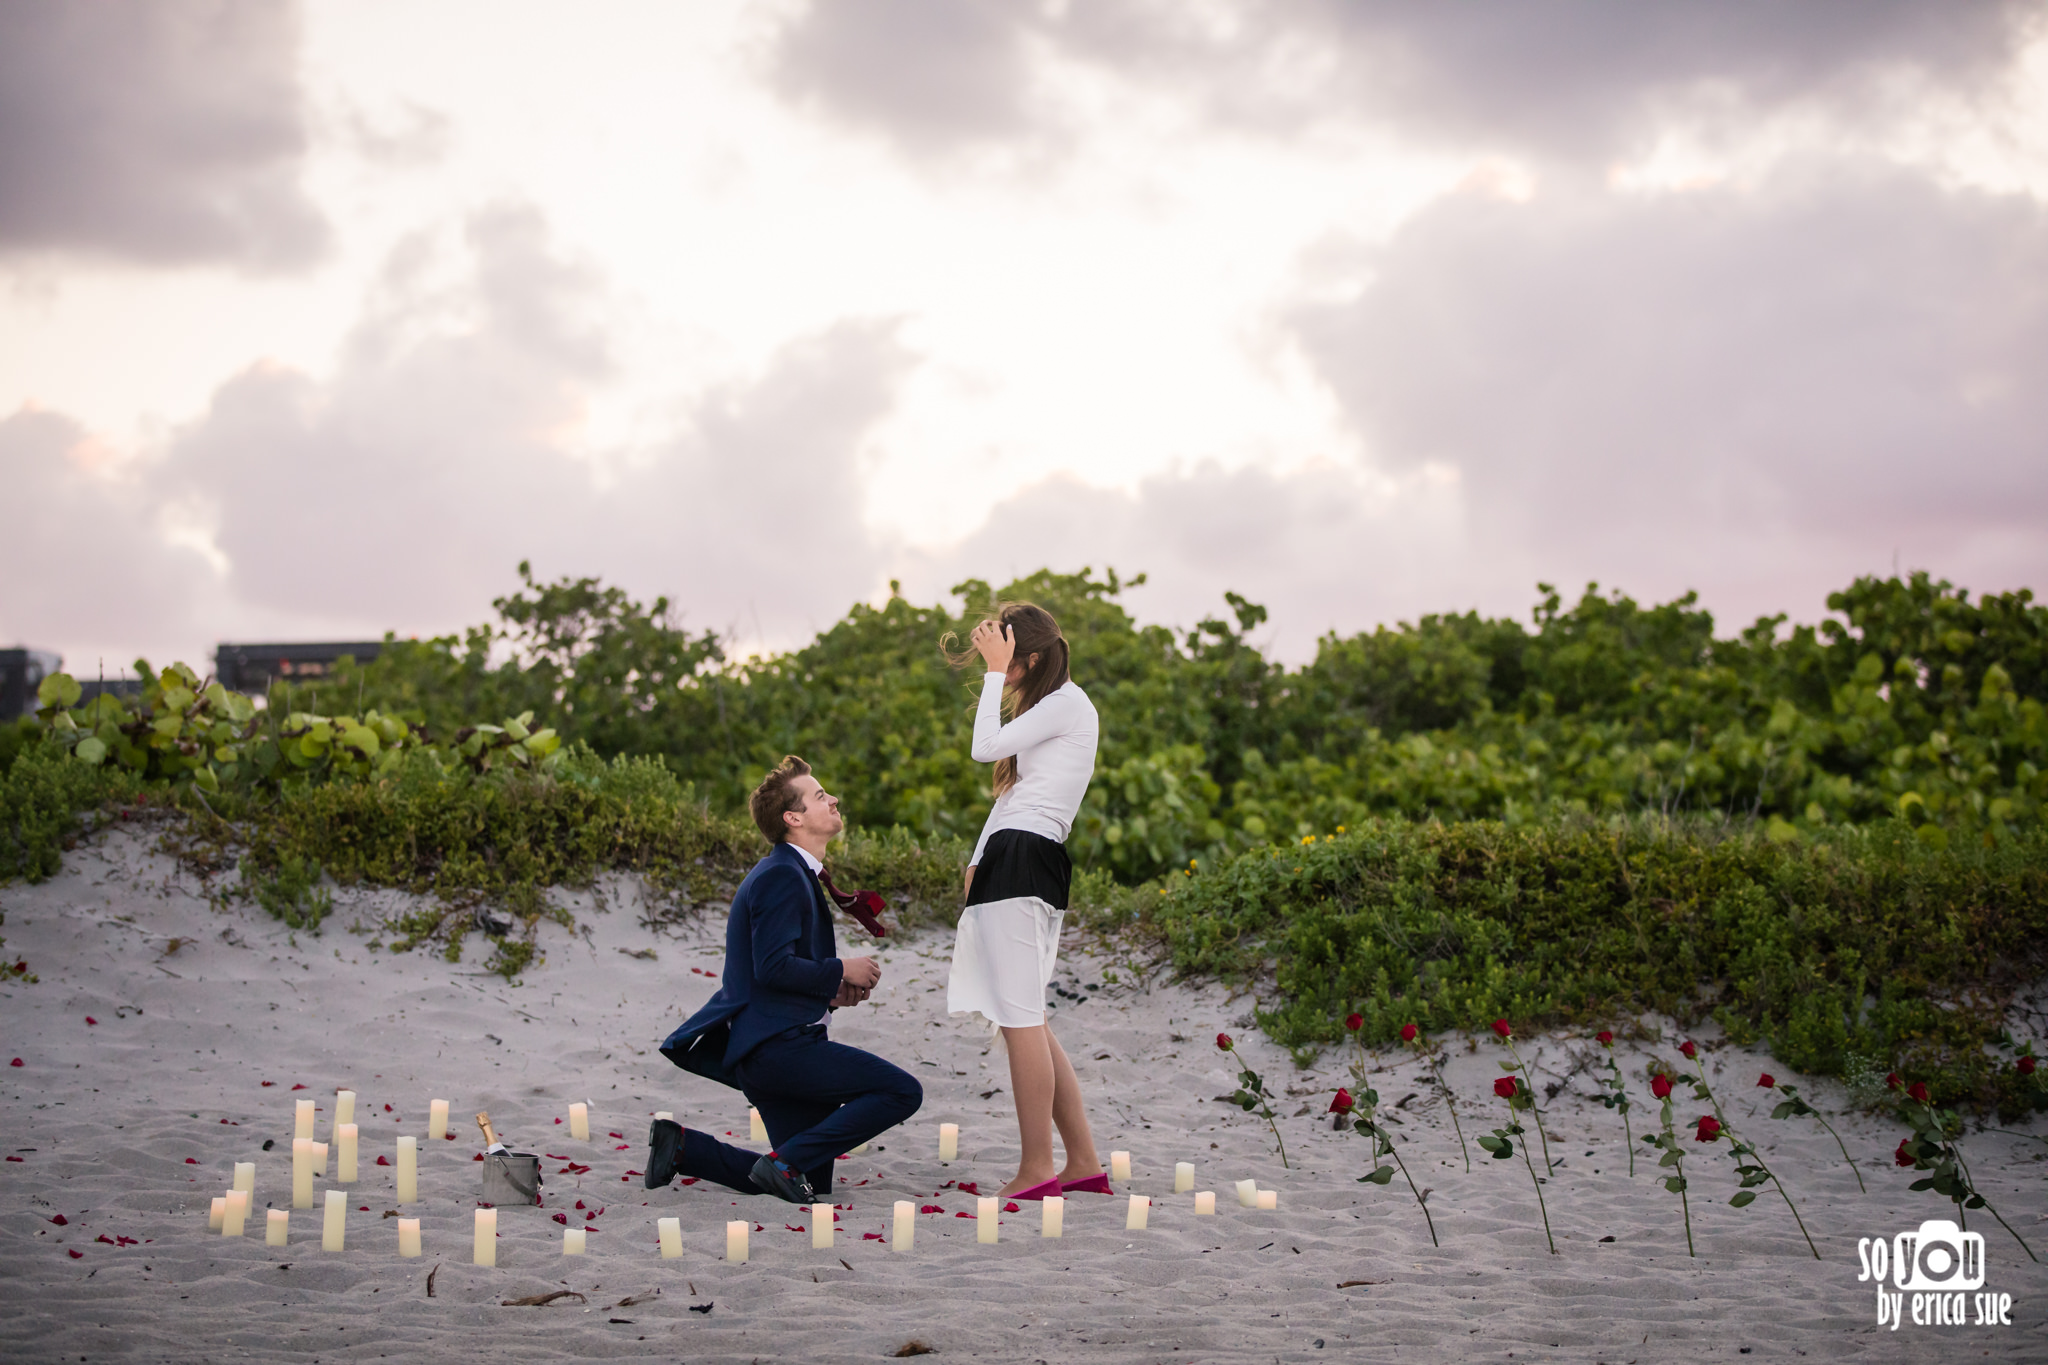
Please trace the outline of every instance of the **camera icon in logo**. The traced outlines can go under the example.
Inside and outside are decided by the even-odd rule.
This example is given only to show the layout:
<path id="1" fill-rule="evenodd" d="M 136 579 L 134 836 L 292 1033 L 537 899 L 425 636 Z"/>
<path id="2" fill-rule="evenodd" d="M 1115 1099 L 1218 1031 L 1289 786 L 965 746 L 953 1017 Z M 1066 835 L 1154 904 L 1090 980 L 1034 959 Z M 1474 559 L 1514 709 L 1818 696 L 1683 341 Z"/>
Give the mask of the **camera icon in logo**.
<path id="1" fill-rule="evenodd" d="M 1953 1221 L 1928 1219 L 1915 1232 L 1899 1233 L 1894 1240 L 1893 1266 L 1896 1286 L 1903 1291 L 1964 1291 L 1980 1289 L 1985 1280 L 1984 1236 L 1962 1230 Z"/>

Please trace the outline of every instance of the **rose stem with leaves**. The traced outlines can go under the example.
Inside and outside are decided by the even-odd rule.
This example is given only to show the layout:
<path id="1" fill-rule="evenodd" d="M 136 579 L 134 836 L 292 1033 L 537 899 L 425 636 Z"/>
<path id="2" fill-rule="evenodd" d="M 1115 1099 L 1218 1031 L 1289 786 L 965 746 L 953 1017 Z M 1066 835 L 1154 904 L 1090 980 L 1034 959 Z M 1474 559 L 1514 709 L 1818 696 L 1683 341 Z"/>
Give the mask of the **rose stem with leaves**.
<path id="1" fill-rule="evenodd" d="M 1522 1077 L 1527 1083 L 1528 1104 L 1546 1161 L 1546 1175 L 1554 1175 L 1554 1166 L 1549 1156 L 1543 1122 L 1534 1100 L 1533 1075 L 1520 1057 L 1514 1041 L 1512 1030 L 1506 1019 L 1496 1019 L 1491 1026 L 1498 1038 L 1508 1046 Z"/>
<path id="2" fill-rule="evenodd" d="M 1930 1189 L 1955 1201 L 1959 1221 L 1966 1229 L 1965 1209 L 1985 1207 L 2037 1264 L 2039 1260 L 2025 1241 L 1975 1187 L 1957 1141 L 1963 1130 L 1963 1121 L 1954 1111 L 1937 1109 L 1924 1082 L 1915 1082 L 1906 1093 L 1921 1115 L 1915 1120 L 1902 1105 L 1901 1113 L 1915 1127 L 1912 1136 L 1902 1140 L 1896 1158 L 1899 1165 L 1932 1172 L 1909 1187 L 1915 1190 Z M 1899 1079 L 1895 1073 L 1887 1078 L 1888 1087 L 1899 1089 Z"/>
<path id="3" fill-rule="evenodd" d="M 1613 1093 L 1602 1098 L 1602 1103 L 1611 1109 L 1618 1109 L 1624 1121 L 1625 1140 L 1629 1159 L 1629 1174 L 1632 1179 L 1635 1172 L 1632 1129 L 1628 1118 L 1630 1107 L 1624 1086 L 1623 1074 L 1613 1056 L 1613 1033 L 1604 1029 L 1596 1035 L 1596 1040 L 1606 1049 L 1610 1076 L 1600 1083 Z"/>
<path id="4" fill-rule="evenodd" d="M 1421 1038 L 1417 1024 L 1411 1023 L 1403 1026 L 1401 1033 L 1402 1040 L 1416 1049 L 1428 1067 L 1432 1081 L 1446 1105 L 1459 1141 L 1466 1172 L 1470 1172 L 1469 1152 L 1462 1134 L 1462 1129 L 1456 1112 L 1455 1097 L 1441 1074 L 1439 1050 L 1431 1043 Z"/>
<path id="5" fill-rule="evenodd" d="M 1645 1141 L 1665 1152 L 1659 1162 L 1660 1167 L 1674 1167 L 1674 1174 L 1663 1181 L 1667 1190 L 1680 1195 L 1689 1256 L 1697 1257 L 1690 1222 L 1686 1180 L 1683 1173 L 1684 1152 L 1676 1137 L 1671 1096 L 1673 1088 L 1671 1078 L 1660 1071 L 1651 1076 L 1652 1094 L 1661 1101 L 1661 1132 L 1657 1137 L 1646 1134 Z"/>
<path id="6" fill-rule="evenodd" d="M 1423 1193 L 1418 1189 L 1388 1134 L 1369 1115 L 1353 1118 L 1354 1130 L 1368 1135 L 1373 1141 L 1374 1171 L 1360 1179 L 1361 1183 L 1388 1184 L 1397 1167 L 1408 1184 L 1424 1216 L 1434 1246 L 1440 1245 Z M 1347 1091 L 1340 1087 L 1333 1099 L 1329 1112 L 1340 1114 L 1353 1114 L 1357 1106 Z M 1379 1161 L 1381 1155 L 1391 1155 L 1395 1163 L 1393 1167 L 1382 1166 Z"/>
<path id="7" fill-rule="evenodd" d="M 1263 1087 L 1262 1079 L 1240 1059 L 1238 1063 L 1240 1068 L 1239 1087 L 1233 1100 L 1247 1112 L 1257 1112 L 1267 1121 L 1276 1141 L 1284 1168 L 1291 1169 L 1275 1116 Z M 1216 1041 L 1218 1048 L 1235 1056 L 1233 1041 L 1228 1033 L 1218 1033 Z"/>
<path id="8" fill-rule="evenodd" d="M 1794 1116 L 1812 1116 L 1836 1140 L 1845 1162 L 1857 1179 L 1860 1191 L 1867 1193 L 1867 1188 L 1854 1161 L 1849 1155 L 1839 1135 L 1819 1112 L 1799 1095 L 1794 1087 L 1777 1083 L 1771 1074 L 1763 1073 L 1757 1083 L 1759 1087 L 1774 1090 L 1785 1098 L 1773 1109 L 1772 1119 L 1780 1120 Z"/>
<path id="9" fill-rule="evenodd" d="M 1815 1259 L 1822 1259 L 1783 1183 L 1770 1169 L 1753 1145 L 1741 1141 L 1734 1132 L 1709 1084 L 1695 1043 L 1687 1039 L 1679 1050 L 1694 1064 L 1697 1074 L 1696 1088 L 1699 1096 L 1710 1104 L 1721 1131 L 1729 1137 L 1731 1153 L 1738 1161 L 1745 1155 L 1778 1191 L 1792 1214 Z M 1754 1193 L 1749 1191 L 1738 1191 L 1738 1199 L 1742 1193 Z"/>
<path id="10" fill-rule="evenodd" d="M 1511 1159 L 1515 1149 L 1514 1137 L 1524 1137 L 1521 1150 L 1537 1196 L 1550 1254 L 1558 1254 L 1547 1216 L 1547 1206 L 1543 1198 L 1542 1179 L 1535 1174 L 1525 1138 L 1525 1129 L 1514 1119 L 1516 1112 L 1525 1108 L 1534 1111 L 1533 1095 L 1520 1076 L 1503 1076 L 1495 1080 L 1495 1094 L 1509 1102 L 1510 1116 L 1508 1125 L 1478 1139 L 1481 1146 L 1490 1152 L 1495 1159 Z"/>
<path id="11" fill-rule="evenodd" d="M 1359 1093 L 1348 1108 L 1339 1110 L 1333 1103 L 1331 1112 L 1345 1114 L 1362 1113 L 1363 1120 L 1369 1127 L 1375 1123 L 1378 1098 L 1377 1091 L 1370 1084 L 1365 1052 L 1361 1040 L 1363 1017 L 1355 1012 L 1345 1018 L 1344 1024 L 1349 1034 L 1353 1057 L 1348 1067 Z M 1382 1169 L 1376 1143 L 1372 1161 L 1375 1171 Z M 1347 1092 L 1340 1090 L 1339 1094 L 1351 1099 Z"/>

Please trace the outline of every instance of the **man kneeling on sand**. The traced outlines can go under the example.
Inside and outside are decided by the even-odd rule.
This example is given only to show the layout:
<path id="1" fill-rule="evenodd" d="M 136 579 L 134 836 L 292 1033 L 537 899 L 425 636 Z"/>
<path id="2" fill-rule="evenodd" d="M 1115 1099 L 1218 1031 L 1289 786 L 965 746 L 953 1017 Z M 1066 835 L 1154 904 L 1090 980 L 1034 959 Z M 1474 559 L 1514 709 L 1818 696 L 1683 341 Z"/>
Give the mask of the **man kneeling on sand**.
<path id="1" fill-rule="evenodd" d="M 844 828 L 836 798 L 824 792 L 804 760 L 790 755 L 770 773 L 751 796 L 751 814 L 774 848 L 745 876 L 730 907 L 721 987 L 702 1008 L 661 1044 L 662 1053 L 684 1069 L 742 1090 L 760 1114 L 774 1148 L 763 1156 L 661 1118 L 653 1122 L 645 1186 L 663 1188 L 677 1176 L 701 1177 L 747 1194 L 768 1193 L 801 1205 L 830 1199 L 834 1159 L 906 1119 L 922 1105 L 922 1088 L 914 1077 L 877 1056 L 827 1039 L 831 1010 L 860 1004 L 880 979 L 880 964 L 871 957 L 839 958 L 822 876 L 825 847 Z M 876 934 L 882 932 L 871 916 L 849 906 Z"/>

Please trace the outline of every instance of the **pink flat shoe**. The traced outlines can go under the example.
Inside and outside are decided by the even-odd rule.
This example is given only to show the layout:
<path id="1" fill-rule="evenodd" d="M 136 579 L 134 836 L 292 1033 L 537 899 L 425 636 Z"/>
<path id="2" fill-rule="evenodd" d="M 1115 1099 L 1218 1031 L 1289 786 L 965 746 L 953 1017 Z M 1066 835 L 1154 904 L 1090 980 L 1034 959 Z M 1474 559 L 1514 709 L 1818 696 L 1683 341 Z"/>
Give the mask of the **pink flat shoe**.
<path id="1" fill-rule="evenodd" d="M 1008 1196 L 1009 1199 L 1016 1201 L 1040 1201 L 1049 1196 L 1055 1196 L 1063 1194 L 1063 1188 L 1058 1180 L 1054 1178 Z"/>
<path id="2" fill-rule="evenodd" d="M 1065 1193 L 1097 1193 L 1107 1195 L 1114 1194 L 1107 1174 L 1100 1172 L 1094 1175 L 1066 1183 L 1061 1186 L 1061 1191 Z M 1043 1197 L 1035 1194 L 1031 1197 Z"/>

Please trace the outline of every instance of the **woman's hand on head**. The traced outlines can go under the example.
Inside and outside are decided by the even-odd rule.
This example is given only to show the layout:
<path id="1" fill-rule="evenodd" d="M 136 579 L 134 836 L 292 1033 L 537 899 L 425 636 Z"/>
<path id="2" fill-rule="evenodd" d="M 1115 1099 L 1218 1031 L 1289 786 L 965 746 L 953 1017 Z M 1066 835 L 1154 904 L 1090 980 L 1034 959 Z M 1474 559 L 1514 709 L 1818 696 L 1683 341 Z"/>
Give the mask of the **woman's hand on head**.
<path id="1" fill-rule="evenodd" d="M 993 620 L 983 620 L 970 633 L 970 643 L 982 654 L 988 671 L 1008 675 L 1016 647 L 1009 628 Z"/>

